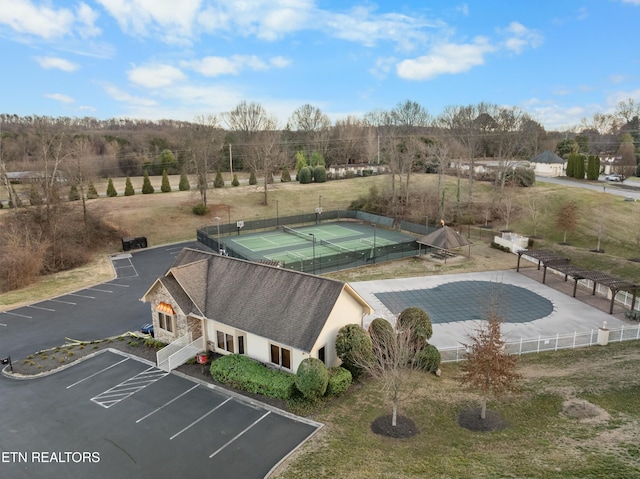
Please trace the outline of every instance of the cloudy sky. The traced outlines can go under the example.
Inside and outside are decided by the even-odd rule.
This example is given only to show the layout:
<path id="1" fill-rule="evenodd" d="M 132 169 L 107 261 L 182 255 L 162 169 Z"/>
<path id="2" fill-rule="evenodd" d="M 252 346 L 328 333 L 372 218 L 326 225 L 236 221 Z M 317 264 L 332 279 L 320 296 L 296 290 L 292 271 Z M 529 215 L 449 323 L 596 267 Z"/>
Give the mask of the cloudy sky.
<path id="1" fill-rule="evenodd" d="M 389 109 L 407 99 L 420 103 L 436 116 L 447 106 L 484 102 L 521 107 L 550 130 L 578 124 L 581 118 L 613 111 L 617 102 L 631 98 L 640 101 L 640 51 L 637 34 L 640 21 L 640 0 L 407 0 L 83 0 L 0 0 L 0 46 L 2 67 L 0 112 L 22 115 L 79 116 L 193 120 L 197 115 L 227 112 L 242 100 L 259 102 L 284 124 L 293 110 L 306 103 L 318 107 L 333 120 L 378 109 Z"/>

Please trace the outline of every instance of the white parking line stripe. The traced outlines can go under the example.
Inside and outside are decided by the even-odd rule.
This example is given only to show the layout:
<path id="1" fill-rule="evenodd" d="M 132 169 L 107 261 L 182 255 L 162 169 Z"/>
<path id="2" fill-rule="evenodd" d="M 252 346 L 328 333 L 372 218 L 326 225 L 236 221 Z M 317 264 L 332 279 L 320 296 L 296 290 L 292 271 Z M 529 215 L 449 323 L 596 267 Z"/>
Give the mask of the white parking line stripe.
<path id="1" fill-rule="evenodd" d="M 259 418 L 229 441 L 209 456 L 209 459 L 213 458 L 213 457 L 237 439 L 263 419 L 268 415 L 272 412 L 271 411 L 267 411 L 264 415 Z"/>
<path id="2" fill-rule="evenodd" d="M 5 311 L 7 312 L 2 312 L 2 314 L 7 314 L 11 315 L 25 318 L 29 319 L 33 319 L 32 318 L 31 316 L 23 315 L 16 313 Z"/>
<path id="3" fill-rule="evenodd" d="M 171 435 L 170 440 L 174 439 L 176 437 L 209 415 L 221 407 L 233 398 L 230 397 L 229 398 L 196 420 L 172 436 Z"/>
<path id="4" fill-rule="evenodd" d="M 149 413 L 136 421 L 136 423 L 138 423 L 149 417 L 182 397 L 194 389 L 198 387 L 198 383 L 196 385 L 187 390 L 168 402 Z"/>
<path id="5" fill-rule="evenodd" d="M 6 328 L 7 325 L 3 323 L 0 323 L 0 326 L 5 326 Z"/>
<path id="6" fill-rule="evenodd" d="M 154 366 L 150 366 L 147 370 L 143 371 L 100 394 L 92 398 L 91 401 L 105 408 L 109 408 L 117 403 L 126 399 L 134 394 L 168 375 L 169 373 L 158 369 Z M 150 377 L 151 374 L 155 375 Z"/>
<path id="7" fill-rule="evenodd" d="M 51 299 L 47 301 L 50 301 L 65 304 L 73 305 L 77 305 L 77 303 L 73 302 L 60 300 L 56 299 Z"/>
<path id="8" fill-rule="evenodd" d="M 67 295 L 73 296 L 85 298 L 90 299 L 96 299 L 95 297 L 91 296 L 83 295 L 75 293 L 70 293 Z"/>
<path id="9" fill-rule="evenodd" d="M 37 306 L 32 305 L 28 305 L 27 307 L 35 309 L 43 310 L 52 312 L 56 312 L 55 311 L 54 309 Z"/>
<path id="10" fill-rule="evenodd" d="M 128 360 L 130 358 L 126 358 L 122 360 L 97 372 L 81 380 L 66 387 L 68 389 L 74 386 L 103 372 L 124 362 Z"/>
<path id="11" fill-rule="evenodd" d="M 124 287 L 126 288 L 130 287 L 129 285 L 125 285 L 116 283 L 104 283 L 107 284 L 110 286 Z"/>
<path id="12" fill-rule="evenodd" d="M 91 287 L 92 288 L 87 288 L 87 290 L 98 291 L 98 292 L 113 293 L 113 291 L 109 290 L 100 289 Z"/>

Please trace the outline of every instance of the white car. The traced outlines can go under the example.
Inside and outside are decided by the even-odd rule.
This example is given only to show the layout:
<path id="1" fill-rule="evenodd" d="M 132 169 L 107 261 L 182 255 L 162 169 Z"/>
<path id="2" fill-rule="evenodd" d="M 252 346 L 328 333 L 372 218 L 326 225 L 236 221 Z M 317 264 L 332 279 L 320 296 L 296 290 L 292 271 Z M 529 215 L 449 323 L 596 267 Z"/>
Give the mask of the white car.
<path id="1" fill-rule="evenodd" d="M 605 177 L 605 180 L 608 181 L 617 182 L 621 182 L 622 180 L 622 176 L 617 174 L 610 174 Z"/>

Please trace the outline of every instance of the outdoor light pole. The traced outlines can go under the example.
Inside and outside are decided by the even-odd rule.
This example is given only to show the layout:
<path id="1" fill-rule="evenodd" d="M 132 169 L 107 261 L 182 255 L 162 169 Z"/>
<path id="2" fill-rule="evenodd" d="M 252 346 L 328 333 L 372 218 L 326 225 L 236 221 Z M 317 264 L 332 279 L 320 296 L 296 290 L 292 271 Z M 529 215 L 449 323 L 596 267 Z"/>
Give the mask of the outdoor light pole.
<path id="1" fill-rule="evenodd" d="M 318 207 L 321 208 L 322 206 L 321 202 L 322 198 L 322 195 L 319 195 Z"/>
<path id="2" fill-rule="evenodd" d="M 373 264 L 377 263 L 376 262 L 376 224 L 374 223 L 372 224 L 373 228 Z"/>
<path id="3" fill-rule="evenodd" d="M 216 220 L 217 226 L 217 240 L 219 252 L 220 254 L 222 250 L 220 242 L 220 228 L 219 230 L 220 222 L 221 218 L 217 216 L 214 219 Z"/>
<path id="4" fill-rule="evenodd" d="M 275 203 L 276 201 L 276 227 L 280 226 L 279 225 L 279 202 L 276 198 Z"/>
<path id="5" fill-rule="evenodd" d="M 316 262 L 315 249 L 316 239 L 315 234 L 311 233 L 308 234 L 312 237 L 313 258 L 313 272 L 314 276 L 316 272 L 316 268 L 315 264 Z"/>
<path id="6" fill-rule="evenodd" d="M 425 216 L 425 229 L 426 227 L 425 231 L 427 235 L 429 233 L 428 230 L 428 216 Z"/>

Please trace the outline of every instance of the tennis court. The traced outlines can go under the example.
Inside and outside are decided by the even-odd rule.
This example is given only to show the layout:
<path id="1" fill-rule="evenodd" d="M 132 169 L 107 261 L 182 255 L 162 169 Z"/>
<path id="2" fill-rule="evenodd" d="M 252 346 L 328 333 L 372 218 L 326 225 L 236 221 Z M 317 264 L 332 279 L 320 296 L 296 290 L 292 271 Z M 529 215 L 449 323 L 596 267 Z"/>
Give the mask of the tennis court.
<path id="1" fill-rule="evenodd" d="M 281 226 L 276 229 L 221 238 L 221 248 L 229 255 L 256 261 L 271 261 L 277 263 L 282 267 L 300 271 L 317 273 L 337 270 L 416 254 L 416 245 L 414 237 L 396 231 L 365 224 L 345 221 L 319 224 L 296 228 Z"/>

